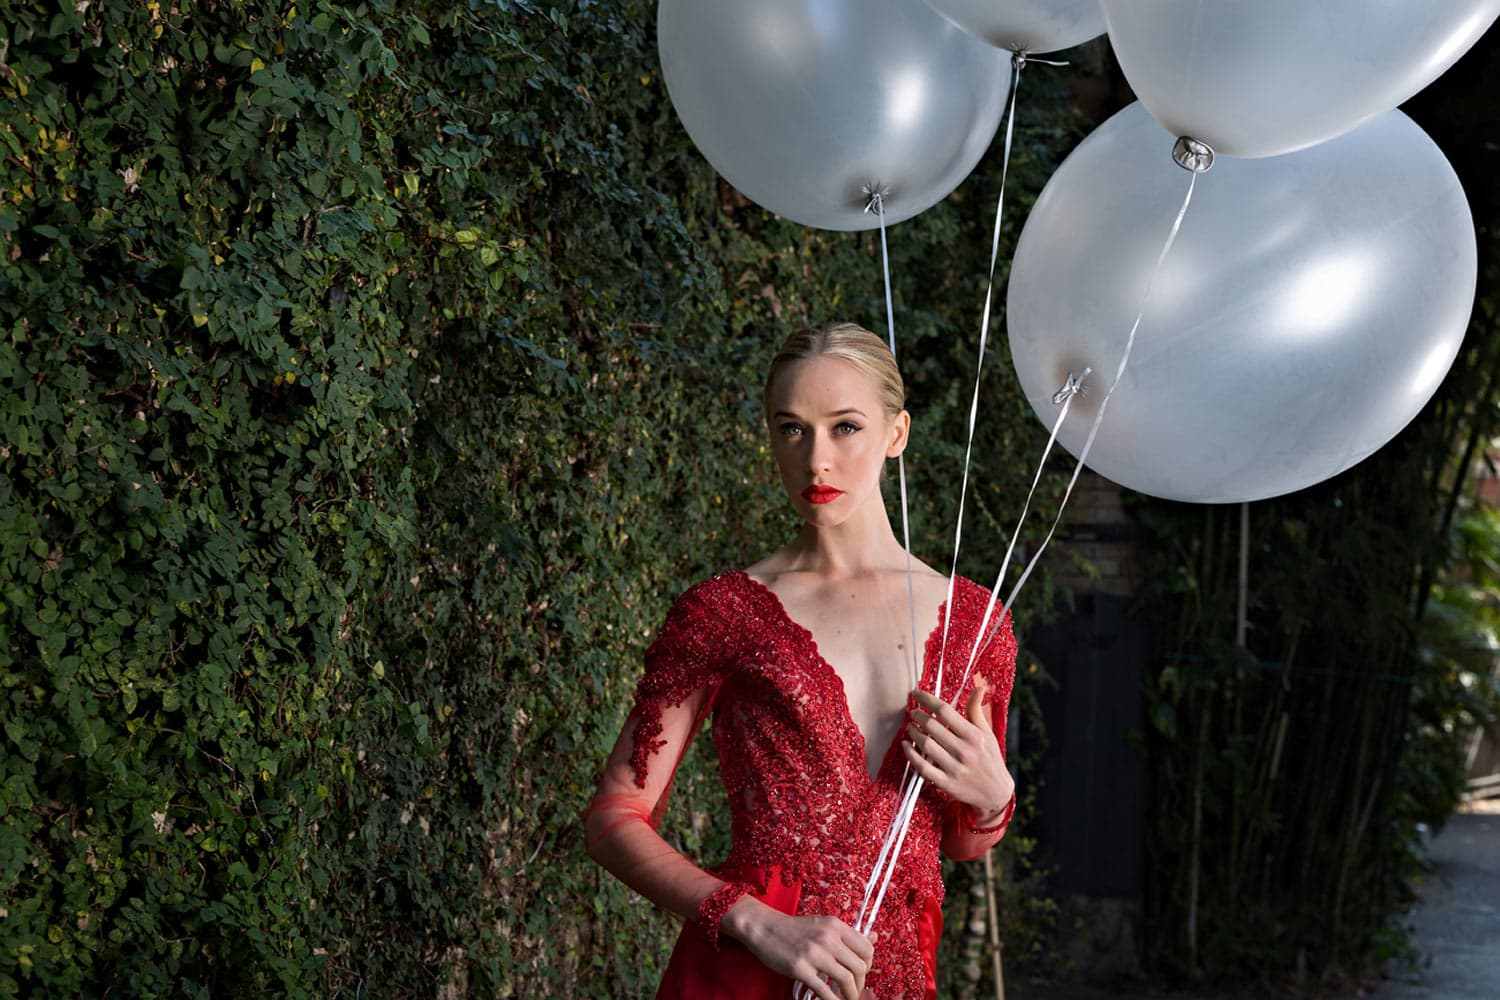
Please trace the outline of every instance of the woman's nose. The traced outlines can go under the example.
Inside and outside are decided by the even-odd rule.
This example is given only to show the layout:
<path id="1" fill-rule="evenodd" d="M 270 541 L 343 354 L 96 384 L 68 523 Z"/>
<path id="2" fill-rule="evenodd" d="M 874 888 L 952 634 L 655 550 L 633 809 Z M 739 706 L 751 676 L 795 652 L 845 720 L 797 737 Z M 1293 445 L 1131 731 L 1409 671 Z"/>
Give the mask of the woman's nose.
<path id="1" fill-rule="evenodd" d="M 832 450 L 832 441 L 827 437 L 820 434 L 814 434 L 808 451 L 808 461 L 810 470 L 815 472 L 827 470 L 831 466 Z"/>

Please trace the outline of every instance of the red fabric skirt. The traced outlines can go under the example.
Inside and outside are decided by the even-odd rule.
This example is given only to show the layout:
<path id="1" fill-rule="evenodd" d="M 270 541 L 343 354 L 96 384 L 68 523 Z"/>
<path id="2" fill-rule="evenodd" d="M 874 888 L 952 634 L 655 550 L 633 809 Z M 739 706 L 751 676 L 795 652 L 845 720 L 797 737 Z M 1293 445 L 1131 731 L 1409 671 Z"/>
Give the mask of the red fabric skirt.
<path id="1" fill-rule="evenodd" d="M 742 944 L 725 933 L 719 936 L 719 950 L 715 951 L 702 930 L 695 922 L 685 923 L 671 956 L 657 994 L 658 1000 L 791 1000 L 794 981 L 769 970 Z M 936 1000 L 936 952 L 943 924 L 940 904 L 930 903 L 917 918 L 918 947 L 927 973 L 926 1000 Z M 784 913 L 796 914 L 801 887 L 784 885 L 778 871 L 771 869 L 765 882 L 768 887 L 764 893 L 753 893 L 761 901 Z M 876 995 L 872 1000 L 889 1000 Z M 753 883 L 760 879 L 745 878 Z"/>

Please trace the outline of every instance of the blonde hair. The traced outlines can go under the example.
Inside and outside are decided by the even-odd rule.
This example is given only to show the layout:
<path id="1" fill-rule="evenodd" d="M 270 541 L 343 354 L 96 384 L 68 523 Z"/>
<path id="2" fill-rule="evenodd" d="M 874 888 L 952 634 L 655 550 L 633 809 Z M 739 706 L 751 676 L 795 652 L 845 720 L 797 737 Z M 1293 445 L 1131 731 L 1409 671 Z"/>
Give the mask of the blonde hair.
<path id="1" fill-rule="evenodd" d="M 763 394 L 763 402 L 768 407 L 771 392 L 776 379 L 785 367 L 794 362 L 821 357 L 834 357 L 846 362 L 877 384 L 880 399 L 887 418 L 893 418 L 904 409 L 905 401 L 904 383 L 894 358 L 886 343 L 873 333 L 855 323 L 830 323 L 816 328 L 805 329 L 791 335 L 771 362 Z"/>

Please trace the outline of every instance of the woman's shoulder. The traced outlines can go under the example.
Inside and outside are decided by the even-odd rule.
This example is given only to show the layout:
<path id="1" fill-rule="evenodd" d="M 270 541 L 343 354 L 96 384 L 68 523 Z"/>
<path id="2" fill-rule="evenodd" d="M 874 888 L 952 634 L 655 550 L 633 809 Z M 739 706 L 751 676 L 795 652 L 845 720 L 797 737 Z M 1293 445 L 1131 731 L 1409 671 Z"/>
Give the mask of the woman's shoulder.
<path id="1" fill-rule="evenodd" d="M 955 580 L 953 619 L 958 627 L 984 635 L 985 648 L 994 651 L 985 661 L 996 664 L 1013 663 L 1017 647 L 1012 612 L 1004 607 L 1002 595 L 959 575 Z"/>
<path id="2" fill-rule="evenodd" d="M 992 594 L 991 590 L 967 577 L 960 574 L 954 577 L 954 591 L 956 596 L 961 594 L 966 598 L 977 598 L 987 602 Z"/>
<path id="3" fill-rule="evenodd" d="M 744 570 L 726 569 L 715 573 L 711 576 L 694 584 L 680 594 L 674 603 L 674 611 L 679 612 L 684 610 L 727 612 L 738 606 L 755 587 L 755 583 Z"/>
<path id="4" fill-rule="evenodd" d="M 743 574 L 738 571 L 724 571 L 699 581 L 680 593 L 671 603 L 652 641 L 652 650 L 657 652 L 686 649 L 704 651 L 739 631 L 737 626 L 744 620 L 746 601 Z M 648 660 L 653 653 L 648 650 Z"/>
<path id="5" fill-rule="evenodd" d="M 1001 618 L 1002 602 L 999 595 L 993 593 L 989 588 L 961 575 L 954 577 L 953 598 L 955 618 L 961 615 L 967 618 L 981 619 L 989 608 L 990 621 L 997 621 Z"/>

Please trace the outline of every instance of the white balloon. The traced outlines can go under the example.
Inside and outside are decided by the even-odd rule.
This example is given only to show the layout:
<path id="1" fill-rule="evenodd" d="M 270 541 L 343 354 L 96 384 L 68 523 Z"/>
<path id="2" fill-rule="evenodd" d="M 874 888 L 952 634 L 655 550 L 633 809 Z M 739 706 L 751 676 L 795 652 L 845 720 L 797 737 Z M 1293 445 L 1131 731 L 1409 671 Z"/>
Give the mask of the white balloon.
<path id="1" fill-rule="evenodd" d="M 1258 157 L 1286 153 L 1324 141 L 1404 102 L 1452 65 L 1500 15 L 1499 0 L 1101 0 L 1113 49 L 1135 94 L 1169 131 L 1201 140 L 1225 156 Z"/>
<path id="2" fill-rule="evenodd" d="M 1098 0 L 926 0 L 931 6 L 969 33 L 991 45 L 1013 52 L 1044 53 L 1071 47 L 1098 36 L 1106 30 Z"/>
<path id="3" fill-rule="evenodd" d="M 661 0 L 658 10 L 658 42 L 664 78 L 675 109 L 696 146 L 727 181 L 760 205 L 803 224 L 834 230 L 856 230 L 877 227 L 878 217 L 866 211 L 868 189 L 884 190 L 887 224 L 915 216 L 946 196 L 970 173 L 995 136 L 1008 90 L 1010 66 L 1004 54 L 977 41 L 917 0 Z"/>
<path id="4" fill-rule="evenodd" d="M 1395 110 L 1340 138 L 1296 154 L 1268 159 L 1221 159 L 1200 178 L 1183 225 L 1150 294 L 1127 369 L 1110 402 L 1087 462 L 1100 475 L 1140 492 L 1171 499 L 1215 503 L 1263 499 L 1309 486 L 1360 462 L 1403 428 L 1434 393 L 1459 350 L 1472 309 L 1477 277 L 1476 241 L 1467 199 L 1443 154 L 1411 120 Z M 1008 289 L 1008 326 L 1013 360 L 1029 403 L 1049 427 L 1059 411 L 1050 399 L 1071 373 L 1092 367 L 1087 396 L 1076 398 L 1058 440 L 1076 456 L 1118 366 L 1149 277 L 1186 191 L 1189 176 L 1169 159 L 1173 139 L 1137 102 L 1109 120 L 1072 152 L 1045 186 L 1019 238 Z"/>

